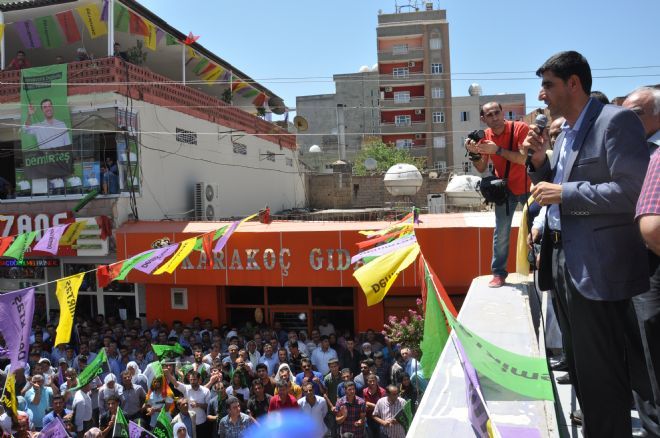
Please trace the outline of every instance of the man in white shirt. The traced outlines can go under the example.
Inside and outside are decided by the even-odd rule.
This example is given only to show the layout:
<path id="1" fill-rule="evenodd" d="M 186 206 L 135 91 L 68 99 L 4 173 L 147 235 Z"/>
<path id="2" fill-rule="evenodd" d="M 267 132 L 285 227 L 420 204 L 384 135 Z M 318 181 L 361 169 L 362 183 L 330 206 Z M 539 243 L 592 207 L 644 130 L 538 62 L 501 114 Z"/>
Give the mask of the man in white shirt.
<path id="1" fill-rule="evenodd" d="M 38 149 L 43 150 L 56 148 L 72 144 L 70 133 L 65 123 L 54 118 L 53 102 L 47 98 L 42 101 L 40 105 L 45 118 L 42 122 L 32 124 L 32 120 L 35 110 L 33 106 L 29 104 L 28 115 L 25 124 L 24 131 L 25 133 L 36 136 Z"/>
<path id="2" fill-rule="evenodd" d="M 397 422 L 395 417 L 403 408 L 406 401 L 399 396 L 398 388 L 394 385 L 387 386 L 387 396 L 382 398 L 377 401 L 373 414 L 373 419 L 381 426 L 380 437 L 397 438 L 405 438 L 406 433 L 402 425 Z"/>
<path id="3" fill-rule="evenodd" d="M 328 411 L 327 404 L 324 398 L 315 394 L 313 384 L 309 382 L 303 386 L 303 394 L 306 395 L 297 401 L 298 405 L 302 411 L 311 416 L 311 417 L 318 426 L 319 435 L 316 436 L 320 437 L 326 436 L 327 430 L 324 419 Z"/>
<path id="4" fill-rule="evenodd" d="M 337 353 L 334 349 L 330 348 L 329 341 L 328 337 L 324 335 L 325 336 L 321 336 L 321 342 L 319 347 L 314 350 L 311 357 L 312 363 L 316 369 L 318 371 L 323 375 L 329 374 L 329 370 L 328 361 L 331 359 L 338 359 Z"/>
<path id="5" fill-rule="evenodd" d="M 92 421 L 92 401 L 88 393 L 90 389 L 90 385 L 88 384 L 74 393 L 72 407 L 73 411 L 71 415 L 73 416 L 73 421 L 76 431 L 80 436 L 92 426 L 91 419 Z"/>
<path id="6" fill-rule="evenodd" d="M 199 372 L 193 371 L 189 371 L 187 375 L 190 384 L 186 385 L 176 381 L 172 374 L 166 371 L 167 377 L 170 383 L 175 386 L 177 390 L 184 394 L 184 398 L 188 399 L 190 409 L 196 413 L 196 434 L 199 436 L 211 436 L 211 424 L 206 422 L 206 411 L 211 397 L 209 389 L 200 385 L 200 376 Z"/>

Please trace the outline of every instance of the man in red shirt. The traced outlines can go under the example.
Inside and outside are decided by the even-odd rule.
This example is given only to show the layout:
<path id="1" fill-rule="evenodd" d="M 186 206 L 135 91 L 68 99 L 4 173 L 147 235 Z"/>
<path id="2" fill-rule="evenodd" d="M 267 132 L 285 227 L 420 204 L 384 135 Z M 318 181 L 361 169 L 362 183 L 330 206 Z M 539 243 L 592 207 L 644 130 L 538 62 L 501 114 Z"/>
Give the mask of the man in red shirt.
<path id="1" fill-rule="evenodd" d="M 362 395 L 366 405 L 368 429 L 372 432 L 372 437 L 379 437 L 380 425 L 373 418 L 373 412 L 379 399 L 386 396 L 386 390 L 378 385 L 378 378 L 376 374 L 371 373 L 367 378 L 367 387 L 363 388 Z"/>
<path id="2" fill-rule="evenodd" d="M 288 382 L 280 381 L 277 385 L 277 394 L 272 397 L 270 401 L 269 406 L 268 413 L 273 412 L 278 410 L 287 409 L 291 408 L 296 409 L 299 407 L 296 399 L 293 395 L 289 394 L 289 389 Z"/>
<path id="3" fill-rule="evenodd" d="M 27 58 L 24 51 L 20 50 L 17 53 L 15 58 L 11 60 L 9 64 L 6 68 L 6 70 L 20 70 L 26 68 L 30 68 L 31 64 Z"/>
<path id="4" fill-rule="evenodd" d="M 477 143 L 467 139 L 466 148 L 471 152 L 481 154 L 481 160 L 472 162 L 479 172 L 483 172 L 487 169 L 489 161 L 493 163 L 495 175 L 504 180 L 508 166 L 507 187 L 510 191 L 508 201 L 495 206 L 496 222 L 493 239 L 493 254 L 491 266 L 493 277 L 489 283 L 489 287 L 502 287 L 508 274 L 506 267 L 509 250 L 509 240 L 512 218 L 518 203 L 524 204 L 529 196 L 530 183 L 526 173 L 525 164 L 526 156 L 520 153 L 520 148 L 529 130 L 528 126 L 522 122 L 506 121 L 503 113 L 501 104 L 497 102 L 490 102 L 483 105 L 480 112 L 481 120 L 489 127 L 485 131 L 485 138 Z"/>

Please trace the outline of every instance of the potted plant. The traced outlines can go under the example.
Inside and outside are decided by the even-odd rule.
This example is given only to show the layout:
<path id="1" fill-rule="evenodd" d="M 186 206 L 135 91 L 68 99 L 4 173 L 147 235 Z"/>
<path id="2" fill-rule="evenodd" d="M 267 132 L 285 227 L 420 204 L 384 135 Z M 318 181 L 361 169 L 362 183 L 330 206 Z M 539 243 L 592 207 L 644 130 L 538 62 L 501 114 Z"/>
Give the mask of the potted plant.
<path id="1" fill-rule="evenodd" d="M 136 43 L 136 45 L 128 49 L 127 54 L 128 62 L 140 66 L 145 65 L 148 53 L 143 50 L 143 43 L 139 39 Z"/>

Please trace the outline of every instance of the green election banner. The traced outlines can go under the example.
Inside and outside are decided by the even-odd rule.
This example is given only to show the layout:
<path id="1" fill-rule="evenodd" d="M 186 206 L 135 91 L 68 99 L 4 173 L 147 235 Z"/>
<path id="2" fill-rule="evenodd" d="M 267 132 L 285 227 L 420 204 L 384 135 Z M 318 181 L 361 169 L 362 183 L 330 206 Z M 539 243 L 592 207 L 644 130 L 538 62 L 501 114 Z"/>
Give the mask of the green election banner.
<path id="1" fill-rule="evenodd" d="M 71 118 L 67 102 L 67 64 L 62 64 L 52 65 L 21 70 L 21 84 L 20 95 L 22 111 L 21 116 L 22 131 L 21 136 L 21 143 L 23 158 L 23 167 L 25 175 L 28 179 L 66 177 L 71 175 L 73 171 L 73 159 L 71 125 Z"/>
<path id="2" fill-rule="evenodd" d="M 518 394 L 534 399 L 554 401 L 553 389 L 545 358 L 525 356 L 505 350 L 483 339 L 456 320 L 440 299 L 445 315 L 450 325 L 458 337 L 471 363 L 478 372 L 503 387 Z"/>

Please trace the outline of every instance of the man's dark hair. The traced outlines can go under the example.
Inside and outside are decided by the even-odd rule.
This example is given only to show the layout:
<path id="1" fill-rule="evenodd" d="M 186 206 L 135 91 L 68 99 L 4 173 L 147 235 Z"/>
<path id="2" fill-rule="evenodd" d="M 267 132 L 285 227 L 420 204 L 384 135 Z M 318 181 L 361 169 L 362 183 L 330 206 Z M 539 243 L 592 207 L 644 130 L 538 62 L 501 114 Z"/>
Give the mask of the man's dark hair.
<path id="1" fill-rule="evenodd" d="M 227 410 L 228 409 L 233 405 L 233 404 L 240 403 L 239 399 L 233 396 L 229 396 L 226 401 Z"/>
<path id="2" fill-rule="evenodd" d="M 561 79 L 565 82 L 573 75 L 576 75 L 579 79 L 583 90 L 588 96 L 591 92 L 592 80 L 591 69 L 585 57 L 576 51 L 564 51 L 551 56 L 536 72 L 537 77 L 542 77 L 545 72 L 549 71 Z"/>
<path id="3" fill-rule="evenodd" d="M 18 56 L 18 54 L 23 54 L 25 57 L 25 52 L 23 50 L 19 50 L 16 52 Z"/>
<path id="4" fill-rule="evenodd" d="M 327 335 L 324 335 L 320 336 L 320 341 L 329 340 L 329 337 Z"/>
<path id="5" fill-rule="evenodd" d="M 252 382 L 252 387 L 259 386 L 257 385 L 263 386 L 263 382 L 259 379 L 254 379 Z"/>
<path id="6" fill-rule="evenodd" d="M 186 375 L 188 379 L 191 377 L 195 377 L 198 379 L 202 378 L 201 377 L 201 374 L 197 371 L 194 370 L 190 370 Z"/>
<path id="7" fill-rule="evenodd" d="M 295 349 L 299 348 L 298 341 L 289 341 L 289 347 L 292 348 L 297 348 Z"/>
<path id="8" fill-rule="evenodd" d="M 309 358 L 305 357 L 304 356 L 301 360 L 301 364 L 304 363 L 310 364 L 311 366 L 311 360 Z"/>
<path id="9" fill-rule="evenodd" d="M 259 363 L 256 367 L 256 371 L 259 371 L 261 369 L 265 369 L 267 372 L 268 368 L 267 365 L 264 363 Z"/>
<path id="10" fill-rule="evenodd" d="M 496 103 L 501 111 L 503 111 L 503 107 L 502 107 L 501 103 L 494 101 L 490 101 L 492 102 L 488 102 L 481 106 L 480 111 L 480 116 L 482 117 L 485 115 L 484 110 L 483 108 L 487 105 L 489 105 L 493 103 Z"/>
<path id="11" fill-rule="evenodd" d="M 283 381 L 276 382 L 276 385 L 278 389 L 284 387 L 289 387 L 289 382 L 286 382 L 282 380 Z"/>
<path id="12" fill-rule="evenodd" d="M 356 387 L 356 384 L 352 381 L 346 381 L 348 382 L 344 382 L 344 390 L 348 389 L 350 387 Z"/>
<path id="13" fill-rule="evenodd" d="M 60 400 L 64 401 L 64 397 L 62 395 L 58 394 L 59 395 L 53 395 L 51 399 L 51 402 L 56 402 L 54 401 Z"/>
<path id="14" fill-rule="evenodd" d="M 50 102 L 52 106 L 52 100 L 49 98 L 45 98 L 41 101 L 40 106 L 41 108 L 45 102 Z"/>
<path id="15" fill-rule="evenodd" d="M 374 354 L 374 359 L 380 359 L 384 358 L 384 355 L 382 351 L 376 351 Z"/>
<path id="16" fill-rule="evenodd" d="M 590 93 L 590 97 L 592 97 L 600 102 L 604 104 L 608 104 L 611 102 L 610 101 L 606 95 L 606 94 L 600 91 L 595 90 Z"/>
<path id="17" fill-rule="evenodd" d="M 106 398 L 106 402 L 110 401 L 114 401 L 118 403 L 119 404 L 121 403 L 121 399 L 119 395 L 113 393 Z"/>

